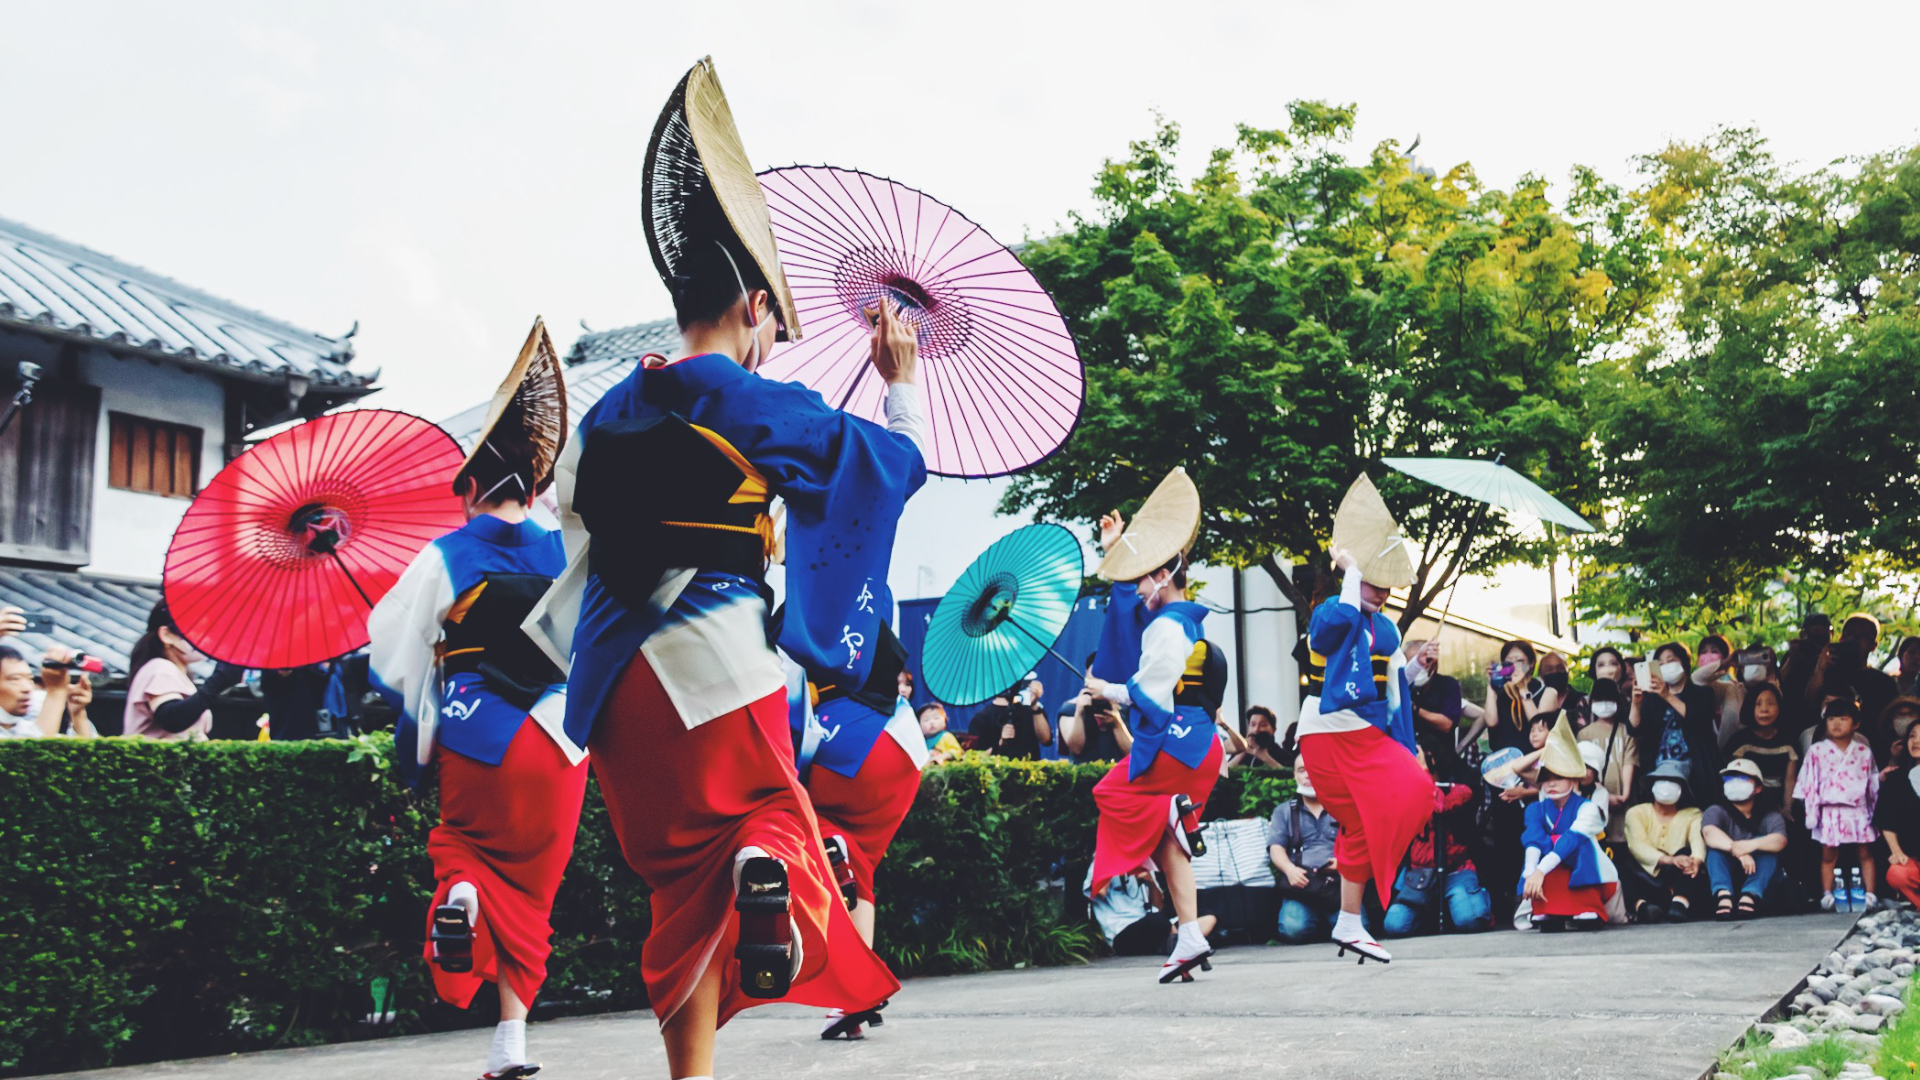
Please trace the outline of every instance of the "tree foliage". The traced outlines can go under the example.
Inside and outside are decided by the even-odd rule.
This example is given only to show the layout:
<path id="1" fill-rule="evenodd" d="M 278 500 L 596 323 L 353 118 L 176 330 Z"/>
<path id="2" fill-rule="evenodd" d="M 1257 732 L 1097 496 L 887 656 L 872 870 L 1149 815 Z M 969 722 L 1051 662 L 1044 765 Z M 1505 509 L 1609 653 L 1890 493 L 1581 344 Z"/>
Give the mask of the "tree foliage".
<path id="1" fill-rule="evenodd" d="M 1201 489 L 1206 514 L 1197 557 L 1238 566 L 1263 565 L 1297 606 L 1307 597 L 1279 568 L 1281 556 L 1323 572 L 1333 511 L 1346 487 L 1363 470 L 1372 475 L 1424 552 L 1403 622 L 1410 624 L 1457 575 L 1540 554 L 1546 539 L 1517 532 L 1477 506 L 1386 471 L 1379 460 L 1394 455 L 1490 458 L 1498 454 L 1576 507 L 1593 504 L 1600 491 L 1579 361 L 1603 343 L 1617 340 L 1651 304 L 1656 286 L 1646 253 L 1606 241 L 1608 214 L 1624 217 L 1620 196 L 1587 173 L 1575 178 L 1582 219 L 1550 205 L 1544 181 L 1528 176 L 1508 192 L 1482 185 L 1468 164 L 1437 175 L 1390 141 L 1355 161 L 1346 152 L 1355 119 L 1353 107 L 1295 101 L 1281 130 L 1241 126 L 1235 146 L 1214 150 L 1191 183 L 1175 176 L 1179 128 L 1168 122 L 1097 175 L 1098 211 L 1022 252 L 1072 325 L 1087 365 L 1087 397 L 1080 430 L 1059 455 L 1015 480 L 1002 509 L 1085 521 L 1114 506 L 1134 506 L 1171 467 L 1184 464 Z"/>
<path id="2" fill-rule="evenodd" d="M 1601 490 L 1617 525 L 1591 552 L 1600 573 L 1585 605 L 1664 618 L 1705 618 L 1762 604 L 1801 578 L 1844 584 L 1920 566 L 1915 527 L 1920 506 L 1920 148 L 1800 172 L 1781 164 L 1752 130 L 1724 130 L 1701 142 L 1677 143 L 1639 161 L 1645 184 L 1621 204 L 1620 234 L 1650 241 L 1663 287 L 1660 317 L 1644 341 L 1596 365 L 1595 425 L 1603 464 Z"/>

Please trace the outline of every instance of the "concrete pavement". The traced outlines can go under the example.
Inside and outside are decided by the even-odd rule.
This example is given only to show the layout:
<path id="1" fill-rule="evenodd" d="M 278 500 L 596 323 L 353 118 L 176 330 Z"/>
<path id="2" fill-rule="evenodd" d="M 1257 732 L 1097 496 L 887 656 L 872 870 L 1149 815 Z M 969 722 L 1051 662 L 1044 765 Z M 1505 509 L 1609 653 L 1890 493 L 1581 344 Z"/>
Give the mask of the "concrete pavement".
<path id="1" fill-rule="evenodd" d="M 1123 1077 L 1205 1080 L 1259 1076 L 1330 1080 L 1395 1077 L 1692 1080 L 1749 1025 L 1796 985 L 1845 934 L 1853 917 L 1821 914 L 1732 924 L 1638 927 L 1587 935 L 1508 932 L 1396 942 L 1391 967 L 1335 961 L 1332 946 L 1231 948 L 1216 955 L 1214 971 L 1190 985 L 1158 986 L 1152 960 L 1115 959 L 1075 968 L 1030 970 L 910 981 L 887 1013 L 888 1023 L 857 1044 L 822 1044 L 815 1011 L 777 1005 L 744 1013 L 719 1035 L 719 1077 L 884 1078 L 970 1076 L 1017 1079 Z M 469 1080 L 478 1075 L 489 1032 L 481 1030 L 68 1074 L 98 1080 L 162 1077 L 172 1080 Z M 651 1014 L 626 1013 L 534 1024 L 528 1041 L 552 1080 L 666 1077 L 664 1058 Z"/>

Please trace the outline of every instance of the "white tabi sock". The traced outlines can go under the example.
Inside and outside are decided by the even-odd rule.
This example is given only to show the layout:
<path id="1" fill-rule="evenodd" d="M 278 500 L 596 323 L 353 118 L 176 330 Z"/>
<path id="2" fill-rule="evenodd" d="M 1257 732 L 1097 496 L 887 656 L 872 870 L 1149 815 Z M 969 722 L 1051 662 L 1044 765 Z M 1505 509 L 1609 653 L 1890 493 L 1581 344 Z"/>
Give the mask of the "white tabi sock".
<path id="1" fill-rule="evenodd" d="M 447 899 L 448 904 L 461 906 L 466 910 L 469 924 L 477 926 L 480 907 L 477 889 L 471 882 L 459 881 L 450 887 Z"/>
<path id="2" fill-rule="evenodd" d="M 1359 913 L 1352 913 L 1342 910 L 1339 914 L 1332 932 L 1332 937 L 1336 940 L 1350 941 L 1370 937 L 1364 925 L 1364 921 Z"/>
<path id="3" fill-rule="evenodd" d="M 1206 938 L 1197 921 L 1180 923 L 1178 927 L 1179 943 L 1179 951 L 1184 954 L 1190 954 L 1206 951 L 1208 947 Z"/>
<path id="4" fill-rule="evenodd" d="M 525 1020 L 503 1020 L 497 1024 L 487 1062 L 487 1071 L 491 1073 L 501 1071 L 509 1067 L 528 1064 L 525 1042 L 526 1024 Z"/>

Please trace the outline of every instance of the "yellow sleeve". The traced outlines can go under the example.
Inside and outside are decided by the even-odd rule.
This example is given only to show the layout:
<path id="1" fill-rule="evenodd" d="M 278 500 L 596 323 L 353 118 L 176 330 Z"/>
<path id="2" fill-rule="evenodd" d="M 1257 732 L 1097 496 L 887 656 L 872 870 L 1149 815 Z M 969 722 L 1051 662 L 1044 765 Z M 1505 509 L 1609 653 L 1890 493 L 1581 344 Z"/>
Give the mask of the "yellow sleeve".
<path id="1" fill-rule="evenodd" d="M 1628 809 L 1625 820 L 1626 841 L 1629 849 L 1635 859 L 1647 873 L 1653 873 L 1657 870 L 1659 858 L 1662 853 L 1652 839 L 1650 824 L 1653 812 L 1649 806 L 1642 804 Z M 1696 822 L 1694 829 L 1699 830 Z"/>
<path id="2" fill-rule="evenodd" d="M 1703 813 L 1697 809 L 1690 811 L 1692 816 L 1687 830 L 1688 853 L 1693 857 L 1702 858 L 1706 855 L 1707 849 L 1703 833 Z"/>

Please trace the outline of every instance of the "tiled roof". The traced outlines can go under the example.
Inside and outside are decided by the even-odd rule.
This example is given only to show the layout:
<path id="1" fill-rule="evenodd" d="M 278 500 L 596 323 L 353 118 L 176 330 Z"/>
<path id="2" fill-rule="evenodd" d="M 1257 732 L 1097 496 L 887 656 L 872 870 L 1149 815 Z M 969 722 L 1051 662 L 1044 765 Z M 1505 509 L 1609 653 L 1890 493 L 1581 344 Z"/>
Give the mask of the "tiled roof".
<path id="1" fill-rule="evenodd" d="M 293 326 L 108 256 L 0 218 L 0 325 L 15 325 L 53 336 L 73 338 L 172 359 L 197 362 L 237 377 L 276 381 L 289 373 L 306 377 L 313 385 L 355 391 L 371 386 L 379 371 L 352 371 L 353 348 L 350 341 L 325 337 Z"/>
<path id="2" fill-rule="evenodd" d="M 69 572 L 22 570 L 0 566 L 0 604 L 16 606 L 31 614 L 52 613 L 56 630 L 50 635 L 20 635 L 3 643 L 18 648 L 37 664 L 40 652 L 50 644 L 59 644 L 101 657 L 116 671 L 125 673 L 130 649 L 145 630 L 149 612 L 162 595 L 159 583 Z"/>
<path id="3" fill-rule="evenodd" d="M 669 353 L 679 345 L 679 332 L 675 320 L 669 319 L 584 335 L 577 341 L 569 354 L 563 375 L 566 383 L 570 421 L 576 424 L 600 397 L 629 374 L 640 357 L 650 353 Z M 490 402 L 484 401 L 441 421 L 440 425 L 471 451 Z"/>

